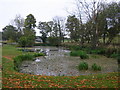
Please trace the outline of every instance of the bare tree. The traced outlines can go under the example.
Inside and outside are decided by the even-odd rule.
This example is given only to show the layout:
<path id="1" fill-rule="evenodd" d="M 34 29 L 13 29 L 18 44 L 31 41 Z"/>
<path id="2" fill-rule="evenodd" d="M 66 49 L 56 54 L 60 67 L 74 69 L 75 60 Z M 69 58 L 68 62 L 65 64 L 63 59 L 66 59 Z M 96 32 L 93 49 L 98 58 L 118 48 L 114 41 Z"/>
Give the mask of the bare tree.
<path id="1" fill-rule="evenodd" d="M 83 19 L 82 18 L 83 15 L 86 20 L 87 21 L 91 21 L 91 29 L 93 33 L 92 34 L 92 39 L 91 43 L 93 47 L 94 48 L 98 46 L 98 39 L 99 41 L 98 34 L 99 34 L 98 25 L 99 21 L 98 20 L 98 16 L 102 9 L 102 5 L 101 4 L 105 1 L 101 0 L 92 0 L 89 2 L 88 2 L 85 0 L 76 0 L 76 4 L 78 11 L 79 17 L 82 24 Z"/>
<path id="2" fill-rule="evenodd" d="M 24 26 L 24 18 L 21 17 L 21 15 L 16 15 L 15 19 L 13 21 L 12 19 L 12 23 L 11 21 L 12 25 L 16 27 L 18 31 L 22 31 L 22 30 Z"/>
<path id="3" fill-rule="evenodd" d="M 57 16 L 53 18 L 53 21 L 56 28 L 54 28 L 55 30 L 55 32 L 60 39 L 61 42 L 63 40 L 64 42 L 65 30 L 65 18 Z"/>

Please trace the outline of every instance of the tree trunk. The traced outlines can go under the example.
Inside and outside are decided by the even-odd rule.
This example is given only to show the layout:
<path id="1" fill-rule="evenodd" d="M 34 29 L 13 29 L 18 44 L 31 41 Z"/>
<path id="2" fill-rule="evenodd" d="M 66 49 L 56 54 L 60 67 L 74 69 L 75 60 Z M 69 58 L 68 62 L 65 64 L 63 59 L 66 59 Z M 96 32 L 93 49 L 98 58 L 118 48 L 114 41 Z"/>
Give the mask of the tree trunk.
<path id="1" fill-rule="evenodd" d="M 95 49 L 97 46 L 98 48 L 98 40 L 99 42 L 98 37 L 98 24 L 96 24 L 93 32 L 92 44 L 92 48 Z"/>
<path id="2" fill-rule="evenodd" d="M 106 37 L 104 32 L 103 37 L 103 44 L 105 45 L 106 42 L 105 41 Z"/>
<path id="3" fill-rule="evenodd" d="M 81 40 L 81 44 L 83 47 L 84 40 L 82 35 Z"/>

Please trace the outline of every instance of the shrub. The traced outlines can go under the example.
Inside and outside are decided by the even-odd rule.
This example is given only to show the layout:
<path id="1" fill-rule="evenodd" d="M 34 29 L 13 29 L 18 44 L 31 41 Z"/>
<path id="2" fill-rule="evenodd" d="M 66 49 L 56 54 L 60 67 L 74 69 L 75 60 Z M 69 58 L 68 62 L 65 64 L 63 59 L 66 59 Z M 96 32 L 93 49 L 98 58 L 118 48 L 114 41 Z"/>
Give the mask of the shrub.
<path id="1" fill-rule="evenodd" d="M 91 53 L 91 48 L 83 48 L 81 49 L 89 54 Z"/>
<path id="2" fill-rule="evenodd" d="M 90 54 L 97 54 L 98 50 L 92 50 L 91 49 Z"/>
<path id="3" fill-rule="evenodd" d="M 98 49 L 100 48 L 93 50 L 89 49 L 87 52 L 91 54 L 99 54 L 104 55 L 105 53 L 105 49 Z"/>
<path id="4" fill-rule="evenodd" d="M 86 59 L 90 57 L 85 53 L 87 52 L 84 51 L 71 51 L 70 54 L 70 56 L 80 56 L 81 59 Z"/>
<path id="5" fill-rule="evenodd" d="M 29 35 L 31 36 L 27 35 L 29 36 L 21 36 L 19 40 L 18 41 L 19 46 L 24 47 L 25 47 L 28 46 L 26 47 L 30 46 L 30 47 L 34 45 L 35 39 L 34 35 Z"/>
<path id="6" fill-rule="evenodd" d="M 120 56 L 120 54 L 114 54 L 116 53 L 113 54 L 109 57 L 113 58 L 117 58 L 116 59 Z"/>
<path id="7" fill-rule="evenodd" d="M 28 43 L 27 38 L 28 37 L 23 36 L 21 37 L 20 38 L 18 42 L 20 46 L 25 47 L 27 46 L 27 41 Z"/>
<path id="8" fill-rule="evenodd" d="M 117 54 L 117 49 L 115 48 L 108 48 L 107 50 L 106 48 L 105 54 L 108 58 L 109 57 L 113 54 Z"/>
<path id="9" fill-rule="evenodd" d="M 44 56 L 44 54 L 42 53 L 36 53 L 32 54 L 26 54 L 17 56 L 13 58 L 14 62 L 14 69 L 17 71 L 19 71 L 19 66 L 21 65 L 22 61 L 27 60 L 32 60 L 36 57 L 40 56 Z"/>
<path id="10" fill-rule="evenodd" d="M 22 61 L 27 60 L 33 60 L 34 56 L 30 54 L 23 54 L 25 55 L 20 55 L 15 57 L 14 59 L 13 57 L 14 61 L 14 69 L 18 71 L 19 71 L 19 66 L 21 65 Z"/>
<path id="11" fill-rule="evenodd" d="M 20 48 L 16 50 L 20 51 L 24 51 L 23 50 L 22 48 Z"/>
<path id="12" fill-rule="evenodd" d="M 25 54 L 23 55 L 22 55 L 17 56 L 23 60 L 32 60 L 33 59 L 33 55 L 29 54 Z"/>
<path id="13" fill-rule="evenodd" d="M 60 38 L 58 37 L 49 37 L 48 39 L 48 43 L 49 45 L 58 46 L 61 44 Z"/>
<path id="14" fill-rule="evenodd" d="M 80 58 L 83 59 L 88 59 L 89 57 L 85 52 L 81 52 L 80 54 Z"/>
<path id="15" fill-rule="evenodd" d="M 88 64 L 85 62 L 81 62 L 78 67 L 80 71 L 81 70 L 87 70 L 88 68 Z"/>
<path id="16" fill-rule="evenodd" d="M 45 56 L 45 54 L 41 53 L 34 53 L 33 56 L 36 57 L 41 56 Z"/>
<path id="17" fill-rule="evenodd" d="M 70 50 L 81 50 L 82 48 L 83 47 L 72 45 L 74 46 L 70 46 Z"/>
<path id="18" fill-rule="evenodd" d="M 97 53 L 98 54 L 104 55 L 105 53 L 105 49 L 99 49 Z"/>
<path id="19" fill-rule="evenodd" d="M 100 54 L 100 50 L 92 50 L 91 49 L 90 54 Z"/>
<path id="20" fill-rule="evenodd" d="M 98 66 L 95 62 L 92 66 L 92 70 L 97 71 L 101 71 L 101 66 Z"/>
<path id="21" fill-rule="evenodd" d="M 80 56 L 80 51 L 71 51 L 70 54 L 70 56 Z"/>

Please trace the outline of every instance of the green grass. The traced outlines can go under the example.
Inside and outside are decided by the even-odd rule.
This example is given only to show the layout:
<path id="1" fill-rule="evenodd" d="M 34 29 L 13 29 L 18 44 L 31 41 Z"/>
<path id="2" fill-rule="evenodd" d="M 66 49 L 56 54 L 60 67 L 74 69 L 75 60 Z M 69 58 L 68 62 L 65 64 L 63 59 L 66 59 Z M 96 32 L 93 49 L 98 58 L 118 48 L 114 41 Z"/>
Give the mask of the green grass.
<path id="1" fill-rule="evenodd" d="M 119 76 L 117 72 L 108 73 L 102 74 L 86 75 L 76 76 L 46 76 L 36 75 L 32 75 L 28 74 L 20 73 L 14 70 L 14 65 L 13 60 L 4 58 L 2 58 L 2 65 L 3 69 L 2 74 L 2 81 L 3 79 L 2 87 L 5 88 L 118 88 L 118 78 Z M 8 57 L 20 55 L 22 53 L 16 50 L 15 47 L 7 45 L 3 47 L 4 56 Z M 13 51 L 15 52 L 12 52 Z"/>
<path id="2" fill-rule="evenodd" d="M 2 55 L 5 56 L 14 56 L 22 54 L 22 51 L 17 51 L 17 48 L 16 50 L 15 46 L 8 45 L 4 45 L 2 49 Z"/>

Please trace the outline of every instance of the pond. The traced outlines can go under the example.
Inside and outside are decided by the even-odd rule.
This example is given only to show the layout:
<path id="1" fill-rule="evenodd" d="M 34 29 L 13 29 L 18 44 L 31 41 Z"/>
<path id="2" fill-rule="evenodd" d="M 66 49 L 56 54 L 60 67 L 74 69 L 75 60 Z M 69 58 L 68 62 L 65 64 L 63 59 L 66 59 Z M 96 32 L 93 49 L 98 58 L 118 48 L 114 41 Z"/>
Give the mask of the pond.
<path id="1" fill-rule="evenodd" d="M 85 59 L 84 60 L 79 57 L 73 57 L 69 55 L 70 51 L 65 49 L 66 48 L 61 47 L 57 47 L 41 46 L 37 46 L 33 48 L 36 50 L 44 51 L 46 54 L 46 56 L 38 57 L 37 56 L 36 60 L 32 61 L 23 61 L 20 67 L 20 72 L 25 73 L 27 73 L 37 75 L 55 76 L 73 76 L 86 75 L 99 73 L 116 72 L 118 71 L 118 67 L 117 60 L 111 58 L 107 58 L 103 56 L 99 56 L 99 58 L 95 58 Z M 89 70 L 83 71 L 79 71 L 77 67 L 78 66 L 80 62 L 81 62 L 84 61 L 88 63 L 89 67 L 94 63 L 96 63 L 102 67 L 102 70 L 100 71 L 92 71 L 91 68 L 87 69 Z"/>

